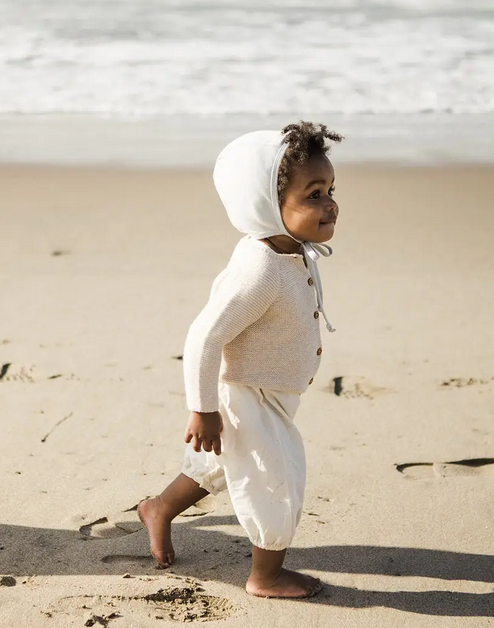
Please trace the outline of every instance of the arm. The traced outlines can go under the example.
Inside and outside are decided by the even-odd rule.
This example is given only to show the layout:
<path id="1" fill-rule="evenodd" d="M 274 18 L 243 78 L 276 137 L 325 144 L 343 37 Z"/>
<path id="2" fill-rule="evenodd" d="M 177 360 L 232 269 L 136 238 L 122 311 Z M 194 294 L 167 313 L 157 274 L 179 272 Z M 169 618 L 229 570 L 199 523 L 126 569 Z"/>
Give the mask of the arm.
<path id="1" fill-rule="evenodd" d="M 238 260 L 234 267 L 230 266 L 215 282 L 209 302 L 191 326 L 186 341 L 184 355 L 184 373 L 187 404 L 191 412 L 206 413 L 215 413 L 219 409 L 218 383 L 223 347 L 256 321 L 261 318 L 277 297 L 280 285 L 280 279 L 276 265 L 266 263 L 264 256 L 240 267 Z"/>

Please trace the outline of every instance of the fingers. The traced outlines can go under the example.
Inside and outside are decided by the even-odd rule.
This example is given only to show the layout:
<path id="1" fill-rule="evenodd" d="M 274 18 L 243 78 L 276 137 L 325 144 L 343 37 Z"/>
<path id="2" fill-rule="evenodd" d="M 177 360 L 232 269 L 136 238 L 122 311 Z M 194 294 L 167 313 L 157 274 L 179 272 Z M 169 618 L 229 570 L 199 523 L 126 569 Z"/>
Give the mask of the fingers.
<path id="1" fill-rule="evenodd" d="M 219 456 L 221 453 L 221 440 L 218 436 L 217 438 L 213 439 L 212 444 L 215 454 Z"/>
<path id="2" fill-rule="evenodd" d="M 199 452 L 201 451 L 202 442 L 200 438 L 196 435 L 194 435 L 192 439 L 192 449 L 193 447 L 194 451 Z"/>
<path id="3" fill-rule="evenodd" d="M 211 448 L 207 449 L 206 450 L 205 441 L 202 440 L 200 436 L 191 432 L 187 429 L 184 439 L 186 443 L 192 443 L 192 447 L 196 452 L 200 452 L 202 446 L 204 446 L 205 451 L 211 451 Z"/>
<path id="4" fill-rule="evenodd" d="M 186 443 L 191 443 L 194 450 L 199 453 L 201 451 L 201 447 L 207 453 L 214 451 L 216 455 L 221 455 L 221 440 L 219 435 L 214 438 L 210 439 L 206 439 L 196 434 L 194 434 L 189 431 L 187 431 L 184 439 Z"/>
<path id="5" fill-rule="evenodd" d="M 215 438 L 209 439 L 208 440 L 202 439 L 202 448 L 208 453 L 214 450 L 215 455 L 221 455 L 221 441 L 219 435 Z"/>

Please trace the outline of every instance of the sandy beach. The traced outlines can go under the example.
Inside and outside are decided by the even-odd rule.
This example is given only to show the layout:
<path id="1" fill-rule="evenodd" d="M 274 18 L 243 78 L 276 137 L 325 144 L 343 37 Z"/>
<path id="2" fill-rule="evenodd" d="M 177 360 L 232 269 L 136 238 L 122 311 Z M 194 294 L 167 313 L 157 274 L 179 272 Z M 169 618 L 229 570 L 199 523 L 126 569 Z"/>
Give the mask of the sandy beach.
<path id="1" fill-rule="evenodd" d="M 307 448 L 308 480 L 304 515 L 286 565 L 320 577 L 326 585 L 321 595 L 307 602 L 248 598 L 243 589 L 250 568 L 250 547 L 226 495 L 209 499 L 175 521 L 175 539 L 178 561 L 170 571 L 157 571 L 148 552 L 148 539 L 134 509 L 141 498 L 158 493 L 181 470 L 186 412 L 180 357 L 188 327 L 205 302 L 214 277 L 223 269 L 240 235 L 230 226 L 207 171 L 1 166 L 0 171 L 0 476 L 0 626 L 144 628 L 186 622 L 229 628 L 289 626 L 391 628 L 481 628 L 494 625 L 494 349 L 494 249 L 494 168 L 489 166 L 397 167 L 390 165 L 339 165 L 335 158 L 337 197 L 341 209 L 331 259 L 320 262 L 327 311 L 338 333 L 323 335 L 324 354 L 320 372 L 304 398 L 297 420 Z"/>

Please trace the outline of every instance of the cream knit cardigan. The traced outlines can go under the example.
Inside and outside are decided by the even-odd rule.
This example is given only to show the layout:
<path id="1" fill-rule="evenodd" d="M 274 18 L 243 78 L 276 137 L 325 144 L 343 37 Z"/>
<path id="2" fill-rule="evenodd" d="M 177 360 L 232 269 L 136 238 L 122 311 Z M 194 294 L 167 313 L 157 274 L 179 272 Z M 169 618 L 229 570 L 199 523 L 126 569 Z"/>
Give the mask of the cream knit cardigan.
<path id="1" fill-rule="evenodd" d="M 303 393 L 311 382 L 320 364 L 321 346 L 318 306 L 313 281 L 305 265 L 303 256 L 298 254 L 277 254 L 261 241 L 247 236 L 238 243 L 227 266 L 214 281 L 208 303 L 193 323 L 187 336 L 184 354 L 184 374 L 187 405 L 190 411 L 213 412 L 219 409 L 218 380 L 274 390 Z"/>

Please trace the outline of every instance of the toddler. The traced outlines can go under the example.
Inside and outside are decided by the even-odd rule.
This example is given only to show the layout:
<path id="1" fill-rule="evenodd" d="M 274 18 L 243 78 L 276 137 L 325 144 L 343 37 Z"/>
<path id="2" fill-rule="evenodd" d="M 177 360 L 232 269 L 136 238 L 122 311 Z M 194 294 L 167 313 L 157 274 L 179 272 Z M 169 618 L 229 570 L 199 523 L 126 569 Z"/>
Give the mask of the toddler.
<path id="1" fill-rule="evenodd" d="M 161 568 L 169 567 L 175 559 L 171 538 L 171 522 L 176 516 L 209 494 L 228 489 L 237 518 L 253 544 L 251 573 L 245 586 L 249 595 L 298 599 L 316 594 L 323 586 L 318 579 L 281 567 L 302 513 L 306 471 L 303 442 L 294 422 L 301 395 L 313 381 L 322 353 L 319 325 L 320 313 L 329 331 L 334 331 L 323 310 L 322 290 L 316 263 L 319 255 L 330 256 L 331 248 L 322 244 L 332 238 L 339 210 L 334 198 L 334 169 L 327 156 L 327 140 L 341 141 L 341 136 L 327 130 L 326 126 L 304 122 L 287 126 L 282 132 L 264 131 L 249 133 L 230 143 L 219 155 L 214 170 L 214 183 L 233 225 L 245 235 L 237 245 L 225 270 L 214 281 L 209 301 L 190 328 L 184 349 L 184 372 L 187 406 L 191 413 L 185 435 L 187 445 L 182 473 L 157 497 L 140 502 L 137 514 L 149 532 L 152 553 Z"/>

